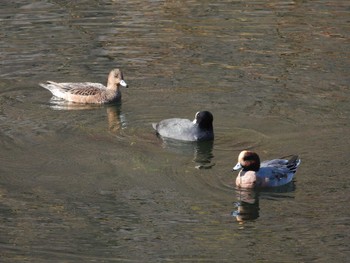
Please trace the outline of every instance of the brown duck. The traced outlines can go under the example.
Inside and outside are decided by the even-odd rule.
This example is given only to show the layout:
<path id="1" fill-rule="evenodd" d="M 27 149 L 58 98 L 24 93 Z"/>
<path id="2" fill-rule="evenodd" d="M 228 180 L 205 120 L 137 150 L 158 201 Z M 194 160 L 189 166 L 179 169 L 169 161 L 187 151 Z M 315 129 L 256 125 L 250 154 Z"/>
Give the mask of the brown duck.
<path id="1" fill-rule="evenodd" d="M 120 86 L 127 87 L 126 83 L 123 79 L 123 73 L 118 69 L 113 69 L 109 74 L 108 78 L 107 87 L 99 83 L 84 82 L 78 83 L 57 83 L 52 81 L 48 81 L 45 84 L 41 83 L 39 85 L 44 88 L 49 90 L 53 95 L 64 100 L 77 103 L 83 103 L 102 104 L 107 103 L 116 102 L 121 100 L 121 95 Z"/>

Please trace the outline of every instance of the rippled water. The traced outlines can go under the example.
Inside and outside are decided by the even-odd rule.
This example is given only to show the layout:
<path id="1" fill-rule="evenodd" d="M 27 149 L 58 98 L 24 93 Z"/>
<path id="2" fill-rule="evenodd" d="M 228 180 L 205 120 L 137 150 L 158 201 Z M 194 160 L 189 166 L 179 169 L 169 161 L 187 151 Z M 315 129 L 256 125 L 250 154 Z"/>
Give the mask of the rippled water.
<path id="1" fill-rule="evenodd" d="M 350 4 L 346 1 L 135 1 L 3 1 L 0 5 L 0 58 L 0 236 L 1 262 L 129 262 L 346 262 L 349 255 L 349 139 L 350 93 L 349 40 Z M 248 148 L 255 150 L 265 159 L 298 153 L 303 161 L 294 182 L 281 190 L 260 192 L 240 191 L 234 188 L 235 175 L 230 172 L 240 150 Z M 99 106 L 71 105 L 55 101 L 38 83 L 48 80 L 106 82 L 108 72 L 117 66 L 122 69 L 129 88 L 124 90 L 121 105 Z M 194 118 L 195 111 L 209 109 L 214 115 L 215 139 L 214 143 L 196 144 L 160 140 L 153 131 L 150 123 L 171 117 Z"/>

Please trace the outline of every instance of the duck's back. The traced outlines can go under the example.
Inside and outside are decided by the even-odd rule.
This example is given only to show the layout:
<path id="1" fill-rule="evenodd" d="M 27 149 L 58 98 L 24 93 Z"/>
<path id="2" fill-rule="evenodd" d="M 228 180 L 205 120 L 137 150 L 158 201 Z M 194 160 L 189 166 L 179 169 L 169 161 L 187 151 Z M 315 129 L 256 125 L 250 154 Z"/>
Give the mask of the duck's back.
<path id="1" fill-rule="evenodd" d="M 257 180 L 257 185 L 261 187 L 275 187 L 283 185 L 288 183 L 292 181 L 294 174 L 295 173 L 284 169 L 274 168 L 276 167 L 261 167 L 258 173 Z"/>
<path id="2" fill-rule="evenodd" d="M 259 169 L 258 174 L 258 179 L 261 185 L 261 186 L 270 187 L 280 186 L 291 182 L 296 171 L 296 169 L 300 163 L 300 159 L 298 159 L 298 156 L 293 156 L 289 160 L 285 159 L 277 159 L 265 161 L 261 163 L 260 171 Z"/>
<path id="3" fill-rule="evenodd" d="M 43 87 L 51 91 L 53 95 L 59 98 L 69 101 L 81 103 L 104 103 L 108 101 L 116 100 L 120 99 L 121 94 L 110 91 L 103 85 L 99 83 L 86 82 L 76 83 L 58 83 L 49 81 L 45 84 L 39 84 Z"/>
<path id="4" fill-rule="evenodd" d="M 78 83 L 58 83 L 50 81 L 48 81 L 48 82 L 44 84 L 39 84 L 43 87 L 49 90 L 54 94 L 52 95 L 64 93 L 77 94 L 83 93 L 83 95 L 90 95 L 94 94 L 99 91 L 104 90 L 107 88 L 103 85 L 99 83 L 86 82 Z"/>

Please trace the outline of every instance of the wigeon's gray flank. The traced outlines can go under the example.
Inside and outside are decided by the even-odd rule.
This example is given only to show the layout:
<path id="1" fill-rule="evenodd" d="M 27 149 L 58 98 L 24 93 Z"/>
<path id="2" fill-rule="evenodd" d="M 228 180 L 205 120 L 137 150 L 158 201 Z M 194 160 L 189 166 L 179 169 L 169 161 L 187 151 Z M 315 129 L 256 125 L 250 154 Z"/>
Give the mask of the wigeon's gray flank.
<path id="1" fill-rule="evenodd" d="M 298 156 L 294 155 L 287 159 L 277 159 L 260 162 L 260 159 L 257 153 L 250 151 L 245 150 L 240 153 L 238 157 L 238 162 L 232 170 L 240 170 L 240 171 L 236 179 L 236 186 L 243 188 L 251 188 L 276 187 L 281 186 L 287 184 L 292 181 L 294 175 L 297 169 L 301 162 Z"/>
<path id="2" fill-rule="evenodd" d="M 213 124 L 213 115 L 208 111 L 201 111 L 196 113 L 195 118 L 193 121 L 187 119 L 175 118 L 167 119 L 163 120 L 158 123 L 153 123 L 152 126 L 160 136 L 173 139 L 185 141 L 208 141 L 214 139 Z"/>
<path id="3" fill-rule="evenodd" d="M 39 84 L 42 87 L 49 90 L 53 95 L 64 100 L 77 103 L 81 103 L 102 104 L 107 103 L 116 102 L 121 100 L 121 95 L 120 86 L 127 87 L 126 83 L 123 79 L 123 73 L 118 69 L 113 69 L 109 74 L 108 78 L 107 87 L 99 83 L 84 82 L 80 83 L 57 83 L 52 81 L 48 81 L 44 85 L 43 83 Z"/>

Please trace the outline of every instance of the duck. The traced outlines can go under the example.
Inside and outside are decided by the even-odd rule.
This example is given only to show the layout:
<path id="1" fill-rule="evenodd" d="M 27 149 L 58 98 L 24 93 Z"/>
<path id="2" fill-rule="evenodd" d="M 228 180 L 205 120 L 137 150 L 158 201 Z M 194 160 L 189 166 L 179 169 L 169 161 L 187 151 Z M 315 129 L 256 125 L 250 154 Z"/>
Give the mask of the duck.
<path id="1" fill-rule="evenodd" d="M 300 158 L 296 155 L 291 155 L 289 159 L 284 159 L 287 157 L 282 157 L 282 158 L 264 161 L 260 163 L 260 159 L 258 154 L 252 151 L 245 150 L 239 153 L 238 159 L 238 163 L 233 167 L 233 171 L 240 170 L 240 171 L 236 179 L 236 186 L 242 188 L 259 188 L 276 187 L 280 186 L 285 185 L 291 182 L 295 173 L 301 162 Z"/>
<path id="2" fill-rule="evenodd" d="M 178 118 L 172 118 L 163 120 L 158 123 L 153 123 L 152 125 L 158 135 L 162 137 L 167 138 L 184 141 L 209 141 L 214 139 L 213 124 L 213 115 L 208 111 L 198 111 L 195 115 L 194 121 L 188 119 Z"/>
<path id="3" fill-rule="evenodd" d="M 55 96 L 59 98 L 70 102 L 86 104 L 103 104 L 108 103 L 117 102 L 121 100 L 121 95 L 120 86 L 129 87 L 124 80 L 122 72 L 118 68 L 111 70 L 108 76 L 107 87 L 99 83 L 86 82 L 74 83 L 59 83 L 51 81 L 47 81 L 46 83 L 40 83 L 39 85 L 44 88 L 48 90 Z"/>

